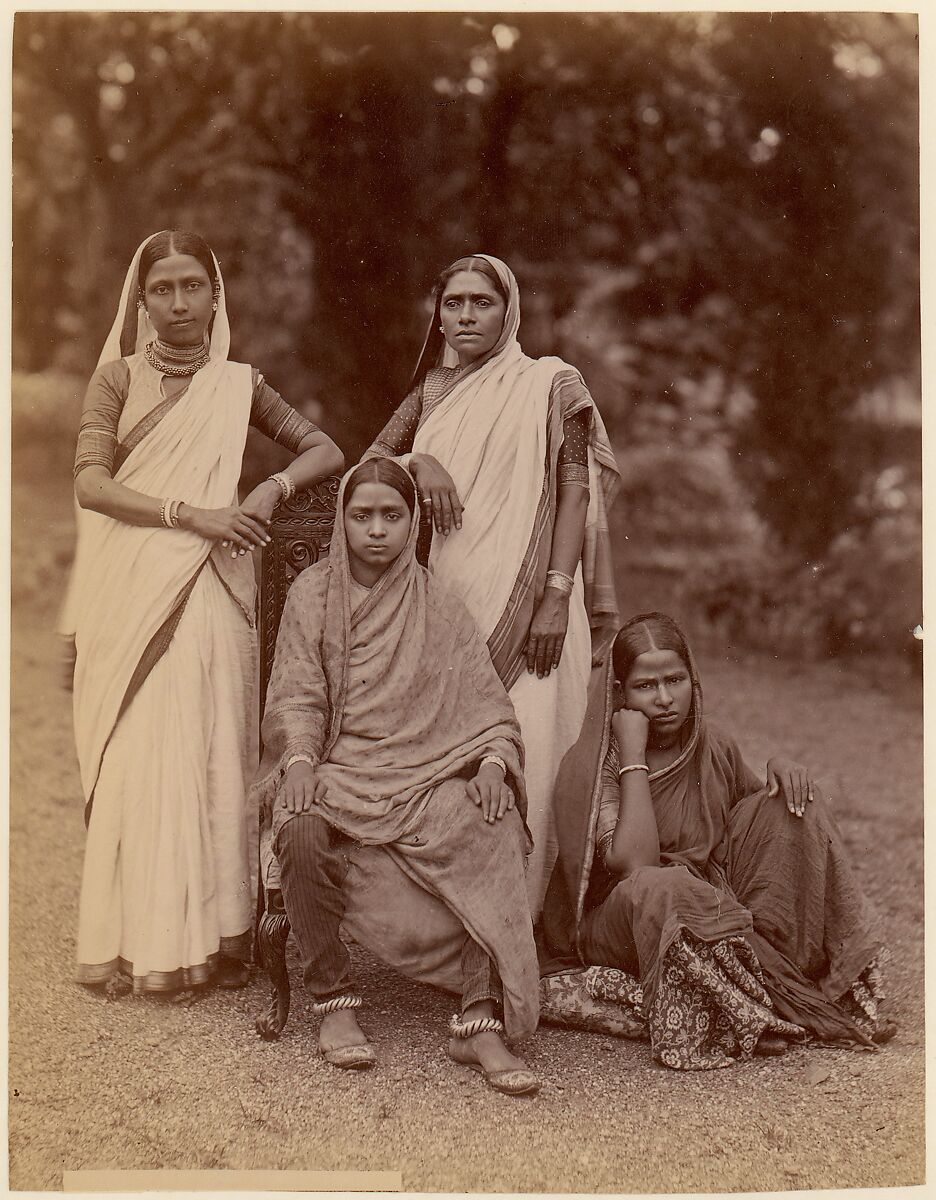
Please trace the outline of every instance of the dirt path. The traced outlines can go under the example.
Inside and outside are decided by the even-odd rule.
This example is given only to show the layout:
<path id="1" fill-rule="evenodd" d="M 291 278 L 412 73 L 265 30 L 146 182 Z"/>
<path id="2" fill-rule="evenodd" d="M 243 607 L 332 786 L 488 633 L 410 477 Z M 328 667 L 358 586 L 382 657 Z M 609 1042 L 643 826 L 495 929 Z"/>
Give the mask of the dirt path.
<path id="1" fill-rule="evenodd" d="M 242 993 L 207 996 L 188 1008 L 153 999 L 106 1001 L 70 983 L 84 835 L 68 699 L 55 678 L 56 640 L 50 629 L 69 547 L 68 508 L 32 498 L 15 510 L 16 583 L 11 804 L 10 1187 L 29 1190 L 60 1189 L 63 1168 L 377 1169 L 402 1171 L 404 1189 L 418 1191 L 714 1191 L 906 1185 L 924 1180 L 921 728 L 914 691 L 903 680 L 892 695 L 869 685 L 861 674 L 833 665 L 797 670 L 773 662 L 702 657 L 708 710 L 736 731 L 752 764 L 760 766 L 772 748 L 811 764 L 824 781 L 870 895 L 882 913 L 892 954 L 888 975 L 891 1013 L 902 1026 L 899 1038 L 879 1054 L 795 1049 L 782 1060 L 760 1060 L 716 1073 L 680 1074 L 653 1065 L 647 1045 L 543 1028 L 527 1053 L 546 1085 L 532 1102 L 502 1098 L 444 1058 L 444 1028 L 452 1002 L 441 994 L 401 980 L 370 960 L 358 959 L 367 1003 L 364 1025 L 379 1044 L 381 1066 L 367 1078 L 339 1074 L 320 1062 L 307 1003 L 297 988 L 291 1020 L 279 1044 L 263 1045 L 251 1023 L 267 992 L 259 978 Z M 828 1074 L 811 1083 L 813 1066 Z"/>

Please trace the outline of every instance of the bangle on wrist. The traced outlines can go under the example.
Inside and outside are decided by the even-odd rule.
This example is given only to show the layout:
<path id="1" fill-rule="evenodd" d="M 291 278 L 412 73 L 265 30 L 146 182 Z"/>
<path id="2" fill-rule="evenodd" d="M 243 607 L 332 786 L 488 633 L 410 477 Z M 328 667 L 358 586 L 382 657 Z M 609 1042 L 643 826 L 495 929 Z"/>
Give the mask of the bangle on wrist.
<path id="1" fill-rule="evenodd" d="M 491 755 L 486 755 L 482 758 L 478 769 L 489 763 L 499 766 L 502 769 L 505 779 L 507 775 L 507 766 L 503 759 L 496 755 L 490 754 Z"/>
<path id="2" fill-rule="evenodd" d="M 571 595 L 574 588 L 574 578 L 566 573 L 556 570 L 548 570 L 546 577 L 546 587 L 555 589 L 565 595 Z"/>
<path id="3" fill-rule="evenodd" d="M 298 762 L 305 763 L 314 769 L 316 764 L 311 756 L 302 752 L 298 752 L 290 756 L 283 769 L 284 776 L 291 766 Z"/>
<path id="4" fill-rule="evenodd" d="M 649 775 L 650 771 L 648 766 L 645 764 L 630 764 L 619 768 L 617 773 L 619 781 L 625 773 L 637 771 L 644 771 Z"/>
<path id="5" fill-rule="evenodd" d="M 280 503 L 288 501 L 295 495 L 296 489 L 295 481 L 285 472 L 278 472 L 269 476 L 268 480 L 274 482 L 279 486 L 281 493 Z"/>
<path id="6" fill-rule="evenodd" d="M 178 528 L 179 524 L 179 509 L 183 502 L 180 500 L 174 500 L 167 498 L 161 501 L 159 513 L 161 523 L 164 527 L 172 529 Z"/>

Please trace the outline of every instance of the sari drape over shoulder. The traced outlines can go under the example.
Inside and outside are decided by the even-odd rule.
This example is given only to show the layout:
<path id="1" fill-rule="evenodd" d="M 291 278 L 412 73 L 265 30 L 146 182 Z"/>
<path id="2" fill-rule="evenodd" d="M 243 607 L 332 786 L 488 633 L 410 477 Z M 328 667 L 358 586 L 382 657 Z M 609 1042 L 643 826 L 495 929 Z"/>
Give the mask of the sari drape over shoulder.
<path id="1" fill-rule="evenodd" d="M 249 948 L 250 894 L 245 795 L 256 740 L 251 728 L 255 691 L 254 581 L 250 561 L 226 561 L 212 543 L 188 531 L 134 526 L 91 511 L 79 511 L 76 557 L 61 626 L 75 638 L 74 720 L 88 831 L 78 931 L 78 980 L 87 983 L 105 982 L 118 968 L 132 974 L 136 991 L 162 991 L 209 979 L 220 952 L 241 957 Z M 116 319 L 101 356 L 101 364 L 125 360 L 127 390 L 114 440 L 120 444 L 112 475 L 118 482 L 146 495 L 181 498 L 203 508 L 234 504 L 249 420 L 252 387 L 250 366 L 227 361 L 230 337 L 220 271 L 218 309 L 210 330 L 209 360 L 176 399 L 163 397 L 160 377 L 141 352 L 155 332 L 135 300 L 142 243 L 128 270 Z"/>
<path id="2" fill-rule="evenodd" d="M 409 451 L 433 455 L 451 475 L 464 509 L 462 529 L 433 537 L 429 569 L 464 601 L 488 646 L 495 667 L 514 703 L 526 746 L 530 825 L 536 845 L 530 871 L 530 902 L 538 913 L 554 852 L 552 797 L 556 768 L 580 731 L 592 659 L 604 657 L 618 623 L 607 515 L 621 482 L 602 418 L 578 370 L 556 357 L 534 359 L 524 354 L 517 339 L 520 317 L 519 289 L 513 273 L 500 259 L 479 254 L 496 270 L 508 298 L 504 327 L 497 343 L 488 356 L 445 379 L 440 371 L 433 372 L 431 390 L 423 379 L 364 457 L 403 456 Z M 578 415 L 587 420 L 587 470 L 579 482 L 588 484 L 588 503 L 582 554 L 570 603 L 568 628 L 560 666 L 543 680 L 527 674 L 524 654 L 532 619 L 543 597 L 551 551 L 560 480 L 560 455 L 567 422 Z M 453 367 L 453 353 L 447 346 L 438 367 Z"/>
<path id="3" fill-rule="evenodd" d="M 695 1068 L 727 1065 L 736 1053 L 750 1053 L 763 1031 L 867 1047 L 877 1018 L 881 937 L 848 862 L 834 819 L 819 794 L 801 819 L 790 816 L 781 797 L 771 797 L 732 740 L 712 730 L 702 718 L 702 693 L 694 663 L 690 663 L 695 693 L 687 740 L 674 764 L 649 776 L 660 842 L 660 867 L 640 868 L 620 882 L 602 862 L 617 821 L 620 794 L 617 780 L 618 750 L 610 729 L 613 678 L 610 666 L 595 677 L 581 741 L 565 758 L 557 784 L 560 852 L 543 911 L 543 971 L 549 976 L 590 964 L 626 970 L 636 977 L 642 996 L 642 1009 L 657 1058 L 671 1066 Z"/>
<path id="4" fill-rule="evenodd" d="M 310 756 L 329 791 L 313 810 L 354 841 L 348 903 L 352 932 L 379 956 L 408 975 L 458 990 L 458 950 L 467 929 L 496 963 L 504 991 L 505 1019 L 510 1036 L 526 1036 L 536 1027 L 538 978 L 530 915 L 526 905 L 522 861 L 531 844 L 522 816 L 526 812 L 522 747 L 517 719 L 476 627 L 462 602 L 415 561 L 418 521 L 413 520 L 406 548 L 361 601 L 352 583 L 343 524 L 343 482 L 329 560 L 303 571 L 290 590 L 280 627 L 263 722 L 264 755 L 254 793 L 264 808 L 264 882 L 278 887 L 278 870 L 272 850 L 278 831 L 291 816 L 273 802 L 282 771 L 295 753 Z M 465 789 L 487 753 L 502 758 L 519 809 L 494 827 L 486 825 Z M 456 838 L 437 819 L 451 804 L 467 815 Z M 516 844 L 512 859 L 498 854 L 498 842 Z M 411 848 L 425 848 L 416 864 Z"/>
<path id="5" fill-rule="evenodd" d="M 221 954 L 243 958 L 249 950 L 252 907 L 246 790 L 256 768 L 258 694 L 253 563 L 188 530 L 134 525 L 88 510 L 77 509 L 76 555 L 59 629 L 75 640 L 74 724 L 88 830 L 78 930 L 78 981 L 101 984 L 120 970 L 131 974 L 137 991 L 164 991 L 209 980 Z M 140 256 L 149 239 L 138 249 L 127 273 L 118 312 L 88 392 L 76 459 L 76 475 L 91 466 L 104 467 L 116 481 L 146 496 L 178 499 L 196 507 L 219 508 L 235 505 L 247 431 L 257 401 L 258 377 L 249 365 L 228 361 L 230 338 L 223 281 L 216 262 L 217 310 L 209 329 L 209 360 L 180 390 L 164 396 L 161 376 L 142 352 L 157 333 L 136 301 Z M 296 437 L 305 421 L 277 397 L 277 427 Z"/>

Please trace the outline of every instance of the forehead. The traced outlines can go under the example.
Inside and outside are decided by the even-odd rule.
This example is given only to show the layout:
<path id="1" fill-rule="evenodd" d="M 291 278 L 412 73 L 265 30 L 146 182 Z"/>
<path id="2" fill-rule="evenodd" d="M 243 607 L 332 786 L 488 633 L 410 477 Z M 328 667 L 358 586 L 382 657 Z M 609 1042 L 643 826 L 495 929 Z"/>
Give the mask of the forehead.
<path id="1" fill-rule="evenodd" d="M 492 282 L 482 272 L 465 270 L 458 272 L 449 279 L 444 288 L 442 294 L 443 298 L 455 295 L 469 294 L 474 295 L 484 295 L 494 299 L 501 299 L 500 295 Z"/>
<path id="2" fill-rule="evenodd" d="M 678 672 L 685 672 L 687 668 L 679 654 L 672 650 L 655 650 L 644 652 L 637 656 L 627 678 L 650 677 Z"/>
<path id="3" fill-rule="evenodd" d="M 368 509 L 379 508 L 399 508 L 405 511 L 407 507 L 403 498 L 395 489 L 384 483 L 371 481 L 356 485 L 347 508 L 364 508 Z"/>
<path id="4" fill-rule="evenodd" d="M 209 276 L 203 265 L 194 256 L 187 254 L 173 254 L 156 261 L 148 272 L 146 281 L 148 285 L 157 280 L 173 281 L 184 278 L 196 278 L 209 280 Z"/>

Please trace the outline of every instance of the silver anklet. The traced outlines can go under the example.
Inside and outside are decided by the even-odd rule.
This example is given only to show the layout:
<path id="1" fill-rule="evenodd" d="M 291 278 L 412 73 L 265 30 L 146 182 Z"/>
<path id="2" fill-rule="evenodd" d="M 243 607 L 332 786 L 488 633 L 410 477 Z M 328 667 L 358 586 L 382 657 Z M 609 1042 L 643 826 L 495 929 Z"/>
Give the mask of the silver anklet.
<path id="1" fill-rule="evenodd" d="M 323 1016 L 340 1010 L 361 1008 L 363 1001 L 359 995 L 347 994 L 319 1002 L 315 1002 L 311 1005 L 313 1014 Z"/>
<path id="2" fill-rule="evenodd" d="M 499 1020 L 492 1017 L 479 1018 L 464 1023 L 461 1017 L 456 1014 L 450 1019 L 450 1032 L 455 1038 L 467 1039 L 483 1032 L 491 1032 L 499 1034 L 504 1033 L 504 1024 Z"/>

